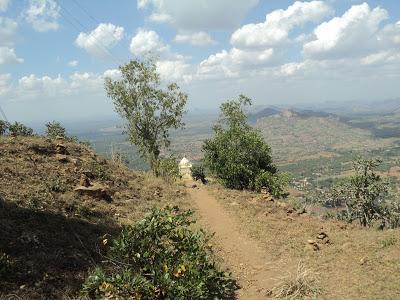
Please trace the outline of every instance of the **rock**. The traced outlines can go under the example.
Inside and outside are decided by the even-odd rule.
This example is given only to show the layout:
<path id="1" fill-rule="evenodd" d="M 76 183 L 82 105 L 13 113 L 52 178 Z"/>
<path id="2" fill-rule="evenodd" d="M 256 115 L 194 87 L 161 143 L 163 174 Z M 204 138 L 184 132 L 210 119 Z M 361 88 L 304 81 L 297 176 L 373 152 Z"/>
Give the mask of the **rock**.
<path id="1" fill-rule="evenodd" d="M 58 161 L 61 162 L 68 162 L 68 158 L 67 155 L 63 154 L 56 154 L 56 156 L 55 156 Z"/>
<path id="2" fill-rule="evenodd" d="M 56 145 L 56 153 L 61 154 L 66 154 L 68 153 L 67 150 L 66 146 L 63 144 L 60 143 Z"/>
<path id="3" fill-rule="evenodd" d="M 317 238 L 318 243 L 326 244 L 330 243 L 329 237 L 328 236 L 325 232 L 321 231 L 317 236 L 316 238 Z"/>
<path id="4" fill-rule="evenodd" d="M 362 265 L 366 264 L 368 260 L 367 257 L 364 257 L 360 259 L 360 262 L 359 260 L 360 265 Z"/>
<path id="5" fill-rule="evenodd" d="M 305 208 L 304 207 L 299 210 L 297 212 L 298 215 L 306 214 L 307 212 Z"/>
<path id="6" fill-rule="evenodd" d="M 197 188 L 197 186 L 198 185 L 194 184 L 193 183 L 192 188 Z"/>
<path id="7" fill-rule="evenodd" d="M 79 185 L 80 183 L 80 186 L 87 187 L 91 186 L 90 180 L 89 179 L 86 174 L 81 174 Z"/>
<path id="8" fill-rule="evenodd" d="M 306 243 L 311 244 L 316 244 L 316 241 L 314 240 L 310 240 L 312 239 L 306 241 L 308 242 Z"/>
<path id="9" fill-rule="evenodd" d="M 74 189 L 74 191 L 79 193 L 80 194 L 85 194 L 90 195 L 94 197 L 101 198 L 107 201 L 111 201 L 112 199 L 108 188 L 99 184 L 94 184 L 91 186 L 87 187 L 83 186 L 79 186 Z"/>
<path id="10" fill-rule="evenodd" d="M 268 192 L 268 188 L 264 186 L 261 188 L 261 194 L 270 194 Z"/>

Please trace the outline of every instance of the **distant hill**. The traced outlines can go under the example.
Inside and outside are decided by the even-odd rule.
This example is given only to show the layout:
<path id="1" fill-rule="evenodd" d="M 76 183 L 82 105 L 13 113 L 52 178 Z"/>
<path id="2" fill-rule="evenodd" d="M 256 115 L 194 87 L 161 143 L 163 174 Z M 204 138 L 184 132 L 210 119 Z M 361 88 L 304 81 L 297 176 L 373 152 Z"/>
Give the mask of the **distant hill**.
<path id="1" fill-rule="evenodd" d="M 274 116 L 280 116 L 288 118 L 296 117 L 303 118 L 309 118 L 313 117 L 322 118 L 337 118 L 338 116 L 332 113 L 324 112 L 325 111 L 312 110 L 306 109 L 308 110 L 296 109 L 287 109 L 275 107 L 266 107 L 256 112 L 250 113 L 248 117 L 248 121 L 252 124 L 256 124 L 258 120 L 269 117 Z"/>

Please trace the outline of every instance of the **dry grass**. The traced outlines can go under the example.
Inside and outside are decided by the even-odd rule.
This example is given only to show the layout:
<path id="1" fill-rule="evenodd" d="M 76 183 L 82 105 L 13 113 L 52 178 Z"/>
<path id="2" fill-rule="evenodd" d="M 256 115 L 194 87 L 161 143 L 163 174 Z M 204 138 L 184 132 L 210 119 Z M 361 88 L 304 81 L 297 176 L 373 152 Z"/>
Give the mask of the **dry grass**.
<path id="1" fill-rule="evenodd" d="M 286 277 L 282 278 L 280 282 L 272 291 L 274 298 L 279 299 L 303 299 L 309 297 L 313 297 L 317 296 L 320 292 L 320 288 L 318 286 L 318 282 L 315 274 L 311 270 L 306 268 L 303 262 L 300 261 L 298 264 L 297 271 L 293 274 L 289 273 Z"/>
<path id="2" fill-rule="evenodd" d="M 134 172 L 123 166 L 120 161 L 114 162 L 97 155 L 90 148 L 74 143 L 62 142 L 68 151 L 66 160 L 60 161 L 57 156 L 57 145 L 60 141 L 34 137 L 0 137 L 0 257 L 4 252 L 12 264 L 12 269 L 0 275 L 0 296 L 14 294 L 16 299 L 56 299 L 74 297 L 79 290 L 88 270 L 101 261 L 105 250 L 101 242 L 101 237 L 108 236 L 112 237 L 119 233 L 121 225 L 132 223 L 141 218 L 148 209 L 155 206 L 162 207 L 168 204 L 186 205 L 184 188 L 166 183 L 145 173 Z M 74 191 L 75 187 L 79 185 L 82 174 L 87 174 L 92 184 L 102 185 L 107 191 L 108 197 L 91 194 L 81 194 Z"/>
<path id="3" fill-rule="evenodd" d="M 239 219 L 242 225 L 241 230 L 261 242 L 264 249 L 274 263 L 274 269 L 285 271 L 296 265 L 298 261 L 303 261 L 308 267 L 317 272 L 321 294 L 318 298 L 329 299 L 397 299 L 400 292 L 398 277 L 400 273 L 400 250 L 398 246 L 400 239 L 400 229 L 383 231 L 372 228 L 363 228 L 355 224 L 349 224 L 331 220 L 327 221 L 305 214 L 300 215 L 294 210 L 277 202 L 266 202 L 261 195 L 249 192 L 226 190 L 215 185 L 213 194 L 217 198 L 227 211 Z M 319 243 L 319 250 L 314 251 L 308 247 L 308 240 L 316 240 L 321 230 L 329 236 L 330 243 Z"/>

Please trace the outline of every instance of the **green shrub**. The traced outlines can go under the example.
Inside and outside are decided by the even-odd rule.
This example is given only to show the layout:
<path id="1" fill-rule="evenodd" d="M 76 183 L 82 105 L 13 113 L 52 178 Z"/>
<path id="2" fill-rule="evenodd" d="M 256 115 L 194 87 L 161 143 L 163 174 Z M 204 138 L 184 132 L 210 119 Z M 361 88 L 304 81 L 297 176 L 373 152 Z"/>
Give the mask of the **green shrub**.
<path id="1" fill-rule="evenodd" d="M 17 122 L 15 122 L 8 127 L 8 132 L 9 130 L 10 135 L 15 136 L 32 136 L 33 134 L 33 129 L 30 128 L 21 123 Z"/>
<path id="2" fill-rule="evenodd" d="M 141 221 L 133 225 L 124 227 L 119 237 L 114 240 L 104 263 L 93 271 L 87 279 L 81 291 L 83 296 L 100 299 L 213 299 L 232 299 L 236 288 L 235 282 L 230 275 L 219 270 L 212 258 L 212 249 L 208 246 L 209 238 L 202 230 L 194 231 L 189 227 L 195 222 L 191 221 L 192 211 L 181 211 L 176 207 L 168 207 L 164 209 L 154 209 Z M 102 242 L 108 244 L 107 240 Z"/>
<path id="3" fill-rule="evenodd" d="M 170 157 L 166 157 L 160 158 L 159 163 L 158 172 L 161 177 L 165 180 L 169 182 L 177 180 L 180 176 L 179 172 L 179 168 L 176 157 L 172 155 L 168 156 Z"/>
<path id="4" fill-rule="evenodd" d="M 238 99 L 226 102 L 221 105 L 221 115 L 217 123 L 214 127 L 214 138 L 206 140 L 203 146 L 205 165 L 208 167 L 215 177 L 219 179 L 225 187 L 236 189 L 255 189 L 255 180 L 261 173 L 268 172 L 272 174 L 277 173 L 277 169 L 272 161 L 270 148 L 265 142 L 260 132 L 247 124 L 247 117 L 244 111 L 244 107 L 251 104 L 251 99 L 241 95 Z"/>
<path id="5" fill-rule="evenodd" d="M 59 137 L 65 138 L 67 137 L 66 130 L 59 122 L 54 121 L 46 123 L 46 136 L 50 137 L 48 138 L 54 138 L 52 139 Z"/>
<path id="6" fill-rule="evenodd" d="M 289 183 L 289 175 L 285 173 L 277 173 L 273 174 L 267 171 L 263 171 L 256 178 L 255 183 L 255 187 L 256 191 L 261 192 L 262 187 L 266 187 L 271 195 L 276 198 L 280 198 L 286 196 L 287 196 L 286 189 Z"/>
<path id="7" fill-rule="evenodd" d="M 204 167 L 201 165 L 194 165 L 193 167 L 192 165 L 191 172 L 192 178 L 196 181 L 200 180 L 203 184 L 206 184 L 207 182 Z"/>
<path id="8" fill-rule="evenodd" d="M 0 136 L 3 135 L 5 135 L 9 129 L 10 125 L 10 123 L 6 121 L 0 120 Z"/>
<path id="9" fill-rule="evenodd" d="M 400 226 L 400 203 L 390 197 L 390 183 L 385 179 L 376 173 L 376 168 L 380 165 L 381 161 L 376 159 L 362 159 L 360 158 L 353 162 L 354 175 L 344 179 L 332 188 L 326 195 L 322 202 L 328 206 L 332 206 L 340 208 L 343 207 L 345 208 L 335 213 L 336 218 L 350 222 L 358 220 L 362 226 L 370 226 L 377 222 L 381 222 L 381 227 L 389 227 L 394 228 Z"/>

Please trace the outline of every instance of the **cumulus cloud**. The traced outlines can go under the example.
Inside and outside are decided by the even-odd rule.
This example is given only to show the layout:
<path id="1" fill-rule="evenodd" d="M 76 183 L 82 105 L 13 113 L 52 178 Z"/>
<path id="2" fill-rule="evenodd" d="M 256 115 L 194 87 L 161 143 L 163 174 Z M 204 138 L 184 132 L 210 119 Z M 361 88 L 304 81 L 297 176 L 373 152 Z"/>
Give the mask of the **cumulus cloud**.
<path id="1" fill-rule="evenodd" d="M 59 27 L 58 19 L 60 15 L 60 8 L 55 0 L 29 0 L 29 5 L 23 14 L 27 22 L 32 26 L 34 30 L 40 32 L 44 32 L 52 30 L 57 30 Z"/>
<path id="2" fill-rule="evenodd" d="M 174 58 L 156 61 L 157 72 L 160 74 L 162 80 L 167 82 L 178 81 L 182 81 L 186 83 L 190 82 L 193 79 L 192 74 L 192 66 L 186 62 L 185 57 L 179 55 Z"/>
<path id="3" fill-rule="evenodd" d="M 211 38 L 209 34 L 203 31 L 199 31 L 201 32 L 181 32 L 176 35 L 174 39 L 175 42 L 178 43 L 190 44 L 196 46 L 203 46 L 213 44 L 216 42 Z"/>
<path id="4" fill-rule="evenodd" d="M 130 50 L 132 54 L 137 55 L 156 54 L 160 54 L 169 50 L 169 47 L 163 43 L 160 37 L 156 32 L 151 30 L 139 29 L 136 34 L 132 39 L 130 45 Z"/>
<path id="5" fill-rule="evenodd" d="M 137 0 L 138 8 L 142 9 L 146 8 L 151 9 L 152 13 L 149 19 L 158 22 L 167 22 L 172 24 L 182 30 L 202 31 L 207 30 L 212 30 L 231 29 L 239 25 L 250 9 L 257 5 L 258 0 L 193 0 L 189 1 L 173 0 L 164 1 L 162 0 Z"/>
<path id="6" fill-rule="evenodd" d="M 266 15 L 266 20 L 262 23 L 244 25 L 244 26 L 233 33 L 231 39 L 231 43 L 236 47 L 244 48 L 251 47 L 273 47 L 289 41 L 289 32 L 297 26 L 302 25 L 308 22 L 317 22 L 332 12 L 330 7 L 322 1 L 301 2 L 297 1 L 285 10 L 282 9 L 276 10 Z"/>
<path id="7" fill-rule="evenodd" d="M 100 23 L 97 28 L 90 32 L 81 32 L 78 36 L 75 41 L 76 46 L 85 50 L 91 55 L 102 58 L 107 56 L 108 50 L 116 45 L 123 38 L 124 34 L 124 28 L 110 23 Z"/>
<path id="8" fill-rule="evenodd" d="M 22 63 L 25 61 L 21 58 L 18 58 L 16 54 L 14 49 L 5 46 L 1 46 L 0 49 L 0 65 L 7 64 L 11 64 Z"/>
<path id="9" fill-rule="evenodd" d="M 14 42 L 15 37 L 18 26 L 17 22 L 9 18 L 0 16 L 0 45 L 7 46 L 11 46 L 15 43 Z"/>
<path id="10" fill-rule="evenodd" d="M 362 55 L 366 55 L 378 47 L 380 42 L 377 34 L 380 25 L 384 20 L 388 19 L 388 12 L 384 9 L 378 7 L 371 10 L 367 3 L 353 6 L 340 17 L 336 17 L 327 22 L 320 24 L 314 31 L 315 39 L 304 44 L 303 49 L 306 57 L 316 59 L 332 59 L 344 57 L 356 57 Z"/>
<path id="11" fill-rule="evenodd" d="M 238 77 L 245 74 L 246 71 L 253 71 L 258 68 L 270 64 L 272 61 L 274 53 L 274 49 L 270 48 L 263 50 L 254 50 L 252 51 L 233 48 L 229 51 L 224 50 L 218 53 L 211 55 L 200 63 L 198 73 L 200 76 L 211 77 Z"/>
<path id="12" fill-rule="evenodd" d="M 10 3 L 10 0 L 0 0 L 0 12 L 5 12 L 7 10 Z"/>

